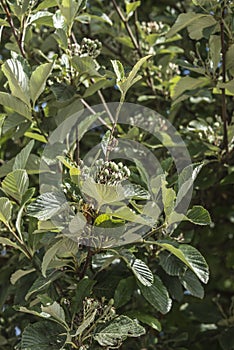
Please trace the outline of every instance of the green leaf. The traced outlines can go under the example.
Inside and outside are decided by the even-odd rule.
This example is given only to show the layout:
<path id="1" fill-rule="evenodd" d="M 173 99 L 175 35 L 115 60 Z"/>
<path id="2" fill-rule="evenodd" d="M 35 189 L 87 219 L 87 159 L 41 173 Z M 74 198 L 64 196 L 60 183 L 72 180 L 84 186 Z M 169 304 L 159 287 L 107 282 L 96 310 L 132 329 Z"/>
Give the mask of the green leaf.
<path id="1" fill-rule="evenodd" d="M 105 87 L 107 84 L 106 78 L 100 78 L 100 79 L 96 81 L 96 82 L 92 84 L 86 89 L 84 94 L 83 97 L 85 98 L 93 95 L 98 91 Z"/>
<path id="2" fill-rule="evenodd" d="M 113 215 L 115 217 L 128 221 L 137 223 L 151 227 L 154 225 L 154 220 L 150 220 L 150 218 L 146 217 L 146 218 L 141 215 L 136 214 L 132 209 L 127 206 L 123 206 L 116 210 L 112 213 L 110 214 Z"/>
<path id="3" fill-rule="evenodd" d="M 157 310 L 164 314 L 168 313 L 170 310 L 172 305 L 172 301 L 169 297 L 168 291 L 167 290 L 158 276 L 154 276 L 154 284 L 149 287 L 143 285 L 139 283 L 138 284 L 139 287 L 145 299 Z"/>
<path id="4" fill-rule="evenodd" d="M 193 21 L 188 27 L 188 32 L 191 39 L 198 40 L 202 39 L 204 35 L 203 34 L 203 30 L 206 28 L 213 26 L 217 24 L 217 22 L 213 16 L 209 15 L 204 15 L 201 17 L 196 19 L 196 21 Z"/>
<path id="5" fill-rule="evenodd" d="M 234 94 L 234 79 L 230 80 L 230 81 L 226 83 L 221 83 L 220 81 L 217 85 L 217 88 L 222 89 L 227 89 L 233 96 Z"/>
<path id="6" fill-rule="evenodd" d="M 122 94 L 124 98 L 126 94 L 130 87 L 134 84 L 140 79 L 141 79 L 141 76 L 137 76 L 137 74 L 141 67 L 152 55 L 147 55 L 139 60 L 134 66 L 127 78 L 117 84 L 122 93 Z"/>
<path id="7" fill-rule="evenodd" d="M 54 244 L 48 249 L 46 251 L 45 255 L 44 255 L 41 267 L 42 274 L 45 278 L 46 276 L 46 272 L 48 267 L 50 263 L 55 257 L 58 251 L 59 251 L 63 244 L 63 240 L 61 239 Z"/>
<path id="8" fill-rule="evenodd" d="M 130 265 L 131 269 L 136 277 L 140 282 L 142 284 L 145 286 L 149 286 L 148 287 L 152 285 L 154 281 L 154 277 L 151 271 L 147 265 L 141 260 L 139 259 L 135 259 L 133 263 L 133 264 Z"/>
<path id="9" fill-rule="evenodd" d="M 4 121 L 3 128 L 2 130 L 4 134 L 8 131 L 12 129 L 13 128 L 15 128 L 24 123 L 27 121 L 23 116 L 17 113 L 13 113 L 9 115 L 8 115 Z"/>
<path id="10" fill-rule="evenodd" d="M 65 102 L 72 99 L 76 92 L 76 90 L 73 86 L 65 84 L 66 83 L 54 83 L 51 87 L 51 91 L 53 92 L 55 96 L 57 101 L 61 102 Z"/>
<path id="11" fill-rule="evenodd" d="M 29 185 L 29 181 L 28 176 L 26 171 L 21 169 L 17 169 L 19 170 L 15 170 L 7 175 L 3 181 L 2 184 L 2 188 L 6 194 L 10 196 L 19 202 L 21 202 L 23 196 L 27 190 Z"/>
<path id="12" fill-rule="evenodd" d="M 65 343 L 66 339 L 66 334 L 64 334 L 64 328 L 56 323 L 48 321 L 41 321 L 28 325 L 25 329 L 22 334 L 21 347 L 22 350 L 57 350 L 61 349 Z"/>
<path id="13" fill-rule="evenodd" d="M 124 196 L 122 186 L 114 186 L 103 184 L 96 183 L 92 178 L 88 178 L 82 185 L 81 189 L 82 193 L 84 193 L 92 198 L 94 198 L 97 202 L 100 207 L 105 204 L 112 203 L 116 201 L 118 201 L 124 198 Z"/>
<path id="14" fill-rule="evenodd" d="M 213 66 L 212 68 L 214 73 L 217 68 L 221 60 L 221 43 L 220 36 L 218 35 L 211 35 L 209 41 L 210 57 L 213 64 Z"/>
<path id="15" fill-rule="evenodd" d="M 11 275 L 10 280 L 12 285 L 16 285 L 14 284 L 21 278 L 37 270 L 34 269 L 36 268 L 30 268 L 32 269 L 24 270 L 20 269 L 16 271 Z"/>
<path id="16" fill-rule="evenodd" d="M 33 196 L 34 192 L 35 192 L 35 188 L 29 188 L 25 193 L 22 198 L 20 210 L 19 208 L 17 215 L 16 223 L 15 225 L 21 239 L 22 241 L 23 239 L 23 238 L 21 230 L 21 221 L 23 213 L 25 206 Z"/>
<path id="17" fill-rule="evenodd" d="M 14 242 L 13 242 L 9 239 L 4 237 L 0 237 L 0 244 L 5 245 L 7 245 L 15 249 L 17 249 L 24 253 L 25 255 L 25 251 L 19 246 Z"/>
<path id="18" fill-rule="evenodd" d="M 73 218 L 71 220 L 69 224 L 69 230 L 72 235 L 78 237 L 78 235 L 81 235 L 87 223 L 87 221 L 85 217 L 82 212 L 77 212 Z"/>
<path id="19" fill-rule="evenodd" d="M 234 67 L 233 56 L 234 58 L 234 44 L 230 45 L 227 51 L 226 56 L 226 69 L 233 69 Z M 232 77 L 233 75 L 233 70 L 232 72 Z"/>
<path id="20" fill-rule="evenodd" d="M 83 306 L 83 302 L 85 298 L 90 296 L 92 289 L 96 281 L 89 279 L 86 275 L 83 279 L 78 282 L 76 286 L 75 295 L 72 300 L 72 309 L 73 315 L 74 315 L 81 310 Z"/>
<path id="21" fill-rule="evenodd" d="M 28 159 L 34 145 L 34 141 L 32 140 L 16 155 L 12 170 L 23 169 L 25 169 L 25 167 L 27 163 Z"/>
<path id="22" fill-rule="evenodd" d="M 35 23 L 36 24 L 39 26 L 46 26 L 53 27 L 53 13 L 52 13 L 48 11 L 39 11 L 30 16 L 29 24 Z"/>
<path id="23" fill-rule="evenodd" d="M 130 300 L 134 290 L 135 286 L 135 280 L 133 276 L 130 276 L 130 277 L 123 279 L 120 280 L 115 291 L 114 298 L 114 305 L 116 309 L 120 308 L 121 307 L 127 303 Z"/>
<path id="24" fill-rule="evenodd" d="M 84 1 L 82 0 L 74 1 L 76 0 L 59 0 L 58 3 L 61 13 L 64 17 L 69 28 L 72 24 L 76 16 L 79 9 L 84 7 Z"/>
<path id="25" fill-rule="evenodd" d="M 134 13 L 137 8 L 141 5 L 141 1 L 136 1 L 132 2 L 126 1 L 126 13 L 128 18 L 130 18 Z"/>
<path id="26" fill-rule="evenodd" d="M 162 181 L 162 188 L 161 186 L 162 192 L 162 198 L 164 210 L 167 219 L 172 212 L 174 207 L 174 203 L 176 198 L 176 194 L 174 190 L 171 188 L 167 188 L 166 185 L 166 181 Z"/>
<path id="27" fill-rule="evenodd" d="M 93 58 L 91 57 L 85 57 L 73 56 L 71 61 L 74 68 L 78 71 L 80 75 L 87 75 L 87 77 L 101 77 L 101 76 L 97 71 L 97 67 L 95 62 Z"/>
<path id="28" fill-rule="evenodd" d="M 43 143 L 47 143 L 47 139 L 44 136 L 37 133 L 31 132 L 25 132 L 24 135 L 25 136 L 29 138 L 34 139 L 38 141 Z"/>
<path id="29" fill-rule="evenodd" d="M 205 18 L 209 24 L 208 26 L 210 26 L 214 24 L 216 24 L 216 22 L 212 16 L 203 14 L 201 13 L 190 12 L 186 13 L 183 13 L 179 15 L 176 21 L 166 35 L 166 39 L 167 38 L 173 37 L 176 33 L 185 28 L 188 27 L 190 31 L 190 36 L 192 39 L 197 37 L 197 35 L 200 36 L 196 32 L 196 30 L 199 30 L 199 24 L 198 20 Z M 202 20 L 202 25 L 204 24 L 205 25 L 203 21 Z M 201 27 L 203 31 L 203 29 L 205 27 Z"/>
<path id="30" fill-rule="evenodd" d="M 191 294 L 192 295 L 201 299 L 204 297 L 204 290 L 200 282 L 196 276 L 191 270 L 187 270 L 183 275 L 179 277 L 181 283 L 187 291 L 188 290 Z"/>
<path id="31" fill-rule="evenodd" d="M 30 96 L 34 106 L 35 104 L 35 103 L 44 90 L 46 85 L 46 82 L 53 68 L 54 64 L 54 62 L 49 62 L 51 63 L 46 63 L 41 65 L 34 70 L 31 76 L 29 84 L 30 90 Z"/>
<path id="32" fill-rule="evenodd" d="M 197 277 L 204 283 L 207 283 L 209 278 L 209 269 L 207 264 L 204 258 L 198 250 L 190 245 L 182 244 L 177 248 L 171 244 L 158 241 L 158 245 L 162 247 L 172 253 L 194 272 Z"/>
<path id="33" fill-rule="evenodd" d="M 111 60 L 112 65 L 117 78 L 117 82 L 120 82 L 124 80 L 125 79 L 125 75 L 124 68 L 122 64 L 119 60 Z"/>
<path id="34" fill-rule="evenodd" d="M 126 313 L 128 317 L 135 319 L 135 318 L 139 320 L 141 322 L 160 332 L 162 328 L 161 325 L 161 324 L 158 320 L 158 319 L 151 315 L 141 311 L 133 310 Z"/>
<path id="35" fill-rule="evenodd" d="M 149 200 L 150 198 L 150 193 L 145 189 L 139 185 L 128 183 L 130 184 L 123 185 L 124 194 L 125 198 L 129 198 L 137 200 Z"/>
<path id="36" fill-rule="evenodd" d="M 193 78 L 188 76 L 180 78 L 180 79 L 175 86 L 173 91 L 171 94 L 172 99 L 175 100 L 177 99 L 183 94 L 187 91 L 191 91 L 205 86 L 206 85 L 210 83 L 210 80 L 206 77 Z"/>
<path id="37" fill-rule="evenodd" d="M 0 237 L 0 244 L 5 245 L 7 245 L 17 249 L 19 248 L 15 242 L 13 242 L 9 239 L 4 237 Z"/>
<path id="38" fill-rule="evenodd" d="M 62 276 L 64 274 L 61 272 L 57 271 L 54 273 L 52 273 L 45 278 L 43 276 L 39 276 L 34 282 L 29 290 L 26 295 L 25 298 L 26 302 L 34 293 L 38 292 L 41 292 L 48 288 L 52 282 L 56 280 Z"/>
<path id="39" fill-rule="evenodd" d="M 40 2 L 35 10 L 36 12 L 40 10 L 47 9 L 45 8 L 50 8 L 56 6 L 57 6 L 57 0 L 44 0 Z"/>
<path id="40" fill-rule="evenodd" d="M 2 197 L 1 199 L 0 197 L 0 222 L 1 220 L 4 224 L 8 224 L 11 218 L 12 210 L 12 205 L 9 199 L 7 198 Z"/>
<path id="41" fill-rule="evenodd" d="M 55 215 L 62 211 L 63 211 L 67 204 L 66 198 L 59 192 L 46 192 L 41 195 L 33 202 L 27 207 L 27 211 L 29 216 L 31 216 L 35 217 L 40 220 L 47 220 L 51 218 Z"/>
<path id="42" fill-rule="evenodd" d="M 187 267 L 186 266 L 183 262 L 174 255 L 166 251 L 163 251 L 159 254 L 160 264 L 167 274 L 171 276 L 178 276 L 183 275 Z"/>
<path id="43" fill-rule="evenodd" d="M 141 326 L 138 324 L 136 320 L 133 320 L 126 316 L 121 315 L 113 320 L 110 324 L 100 331 L 94 335 L 94 339 L 102 346 L 109 347 L 109 346 L 113 347 L 119 347 L 123 341 L 129 337 L 138 337 L 144 334 L 145 334 L 145 329 Z"/>
<path id="44" fill-rule="evenodd" d="M 55 320 L 60 324 L 66 328 L 67 329 L 69 328 L 66 322 L 65 317 L 65 313 L 63 309 L 60 305 L 60 304 L 55 301 L 53 304 L 46 306 L 41 306 L 42 312 L 44 312 L 48 314 Z"/>
<path id="45" fill-rule="evenodd" d="M 207 225 L 211 224 L 211 220 L 209 212 L 204 208 L 201 206 L 192 206 L 194 207 L 187 212 L 186 219 L 183 219 L 186 220 L 190 221 L 193 223 L 199 225 Z"/>
<path id="46" fill-rule="evenodd" d="M 18 98 L 28 106 L 30 106 L 29 93 L 29 81 L 28 77 L 23 68 L 23 66 L 21 62 L 15 59 L 8 59 L 2 66 L 2 70 L 6 77 L 7 77 L 10 89 L 12 93 L 12 95 Z"/>
<path id="47" fill-rule="evenodd" d="M 85 315 L 82 321 L 82 322 L 77 329 L 75 335 L 73 336 L 78 336 L 82 334 L 84 331 L 86 329 L 94 322 L 95 318 L 96 315 L 98 310 L 96 309 L 94 310 L 90 311 L 86 314 Z"/>
<path id="48" fill-rule="evenodd" d="M 4 92 L 0 92 L 0 104 L 4 106 L 5 107 L 11 108 L 14 111 L 28 119 L 31 120 L 31 111 L 27 105 L 23 102 L 17 98 L 9 94 Z"/>

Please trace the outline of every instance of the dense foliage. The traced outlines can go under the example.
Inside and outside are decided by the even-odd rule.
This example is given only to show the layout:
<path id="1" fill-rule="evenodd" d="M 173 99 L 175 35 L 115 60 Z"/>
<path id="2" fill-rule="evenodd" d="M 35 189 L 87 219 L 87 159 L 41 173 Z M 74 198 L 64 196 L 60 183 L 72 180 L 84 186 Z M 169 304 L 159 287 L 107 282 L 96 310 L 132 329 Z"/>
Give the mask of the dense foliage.
<path id="1" fill-rule="evenodd" d="M 1 0 L 0 5 L 0 136 L 0 247 L 0 349 L 44 350 L 75 349 L 152 349 L 203 350 L 210 346 L 214 350 L 234 350 L 234 253 L 233 233 L 234 211 L 233 199 L 234 165 L 233 149 L 234 141 L 233 107 L 234 85 L 234 1 L 222 0 L 107 1 L 95 0 Z M 149 177 L 144 162 L 123 146 L 116 160 L 110 157 L 117 147 L 120 140 L 130 140 L 150 151 L 160 163 L 161 169 Z M 178 174 L 171 151 L 180 145 L 170 135 L 170 123 L 177 129 L 192 158 Z M 124 124 L 123 116 L 130 113 L 132 104 L 140 105 L 135 121 Z M 75 126 L 64 143 L 59 139 L 75 114 Z M 189 208 L 182 206 L 194 183 L 193 195 Z M 91 163 L 87 162 L 89 149 L 95 149 Z M 53 142 L 55 130 L 61 130 L 58 138 Z M 151 115 L 145 118 L 144 111 L 157 111 Z M 147 157 L 142 148 L 136 149 Z"/>

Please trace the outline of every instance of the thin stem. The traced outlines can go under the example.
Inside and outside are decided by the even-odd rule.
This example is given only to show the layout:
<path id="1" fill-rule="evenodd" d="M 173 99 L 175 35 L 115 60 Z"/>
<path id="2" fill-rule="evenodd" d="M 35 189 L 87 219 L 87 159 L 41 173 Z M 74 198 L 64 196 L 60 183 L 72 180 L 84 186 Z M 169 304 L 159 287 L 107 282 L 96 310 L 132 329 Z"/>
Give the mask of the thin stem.
<path id="1" fill-rule="evenodd" d="M 224 84 L 226 81 L 226 49 L 225 38 L 224 21 L 226 9 L 226 4 L 224 1 L 224 4 L 222 8 L 220 24 L 221 38 L 221 42 L 222 62 L 222 80 Z M 221 115 L 223 123 L 223 143 L 227 153 L 229 152 L 228 143 L 228 124 L 227 113 L 226 96 L 226 92 L 225 88 L 221 88 L 221 99 L 222 103 L 221 110 Z"/>
<path id="2" fill-rule="evenodd" d="M 26 255 L 27 258 L 31 260 L 32 259 L 32 255 L 31 254 L 25 245 L 24 241 L 19 237 L 17 235 L 10 225 L 11 224 L 8 224 L 6 225 L 8 229 L 19 244 L 23 250 L 25 255 Z"/>
<path id="3" fill-rule="evenodd" d="M 92 109 L 92 107 L 83 99 L 81 99 L 81 101 L 86 108 L 93 114 L 95 115 L 96 113 L 94 109 Z M 112 130 L 112 128 L 100 117 L 98 117 L 98 119 L 103 125 L 110 130 Z"/>
<path id="4" fill-rule="evenodd" d="M 91 262 L 92 257 L 93 253 L 93 250 L 92 252 L 91 247 L 88 247 L 88 253 L 86 259 L 84 263 L 83 268 L 79 276 L 81 280 L 85 275 L 87 270 Z"/>
<path id="5" fill-rule="evenodd" d="M 120 8 L 117 4 L 115 0 L 111 0 L 120 18 L 124 24 L 125 28 L 128 33 L 131 40 L 136 50 L 140 57 L 141 59 L 143 56 L 143 54 L 140 46 L 137 40 L 134 35 L 130 26 L 127 19 L 124 16 Z M 152 77 L 151 78 L 150 72 L 148 68 L 146 68 L 147 78 L 147 82 L 148 86 L 149 86 L 154 94 L 156 94 Z M 136 29 L 138 28 L 136 27 L 135 27 Z"/>
<path id="6" fill-rule="evenodd" d="M 110 119 L 112 123 L 114 123 L 114 119 L 110 111 L 103 95 L 101 91 L 99 89 L 98 94 L 105 108 Z"/>
<path id="7" fill-rule="evenodd" d="M 6 2 L 4 1 L 6 0 L 1 0 L 1 4 L 3 9 L 5 12 L 7 19 L 8 22 L 10 26 L 14 37 L 21 53 L 24 58 L 26 57 L 25 52 L 23 48 L 19 38 L 16 32 L 16 31 L 11 14 L 9 10 Z"/>
<path id="8" fill-rule="evenodd" d="M 117 4 L 115 0 L 112 0 L 112 2 L 120 18 L 124 24 L 126 29 L 133 44 L 139 55 L 142 56 L 142 53 L 140 48 L 135 37 L 134 36 L 130 26 L 129 25 L 120 8 Z"/>
<path id="9" fill-rule="evenodd" d="M 37 126 L 41 133 L 43 135 L 47 142 L 48 142 L 48 137 L 47 135 L 41 127 L 40 124 L 39 119 L 36 114 L 38 112 L 34 112 L 36 113 L 33 113 L 33 117 L 35 121 Z"/>

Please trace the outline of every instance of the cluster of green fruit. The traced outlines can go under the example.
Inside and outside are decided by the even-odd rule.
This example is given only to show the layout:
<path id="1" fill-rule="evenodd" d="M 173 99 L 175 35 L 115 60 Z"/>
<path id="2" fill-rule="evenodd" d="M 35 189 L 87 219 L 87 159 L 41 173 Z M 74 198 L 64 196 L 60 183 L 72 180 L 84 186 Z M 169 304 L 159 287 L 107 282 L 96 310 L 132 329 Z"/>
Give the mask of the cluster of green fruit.
<path id="1" fill-rule="evenodd" d="M 130 177 L 130 171 L 128 167 L 121 162 L 117 163 L 113 161 L 106 161 L 102 159 L 97 159 L 94 163 L 94 164 L 90 169 L 86 166 L 84 166 L 82 170 L 82 174 L 83 178 L 88 176 L 93 178 L 96 183 L 105 184 L 115 186 L 122 182 Z"/>

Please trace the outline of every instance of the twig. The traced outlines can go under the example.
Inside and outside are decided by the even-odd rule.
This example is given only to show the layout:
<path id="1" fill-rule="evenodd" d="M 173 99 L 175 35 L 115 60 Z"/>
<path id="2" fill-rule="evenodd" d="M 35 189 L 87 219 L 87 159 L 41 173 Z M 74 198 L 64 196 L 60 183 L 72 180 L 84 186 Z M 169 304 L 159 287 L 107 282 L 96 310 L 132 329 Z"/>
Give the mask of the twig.
<path id="1" fill-rule="evenodd" d="M 115 0 L 111 0 L 120 18 L 124 24 L 125 28 L 128 33 L 133 45 L 135 48 L 141 59 L 143 56 L 143 54 L 140 46 L 132 31 L 132 30 L 127 20 L 124 16 L 120 8 L 117 4 Z M 147 78 L 147 83 L 148 85 L 151 89 L 154 94 L 156 94 L 152 77 L 151 78 L 150 72 L 148 68 L 146 68 Z"/>
<path id="2" fill-rule="evenodd" d="M 101 91 L 99 89 L 98 94 L 104 106 L 111 121 L 113 123 L 115 122 L 113 117 L 106 102 L 104 97 Z"/>
<path id="3" fill-rule="evenodd" d="M 84 99 L 81 99 L 81 101 L 86 108 L 93 114 L 95 114 L 93 115 L 97 114 L 95 110 L 93 109 L 92 108 Z M 103 125 L 110 130 L 112 130 L 112 128 L 100 117 L 98 117 L 98 119 Z"/>
<path id="4" fill-rule="evenodd" d="M 2 6 L 2 7 L 5 12 L 7 19 L 8 22 L 10 26 L 14 37 L 21 53 L 24 58 L 26 57 L 25 52 L 21 44 L 20 40 L 17 35 L 11 14 L 9 11 L 7 4 L 5 1 L 6 0 L 1 0 L 0 2 Z"/>

